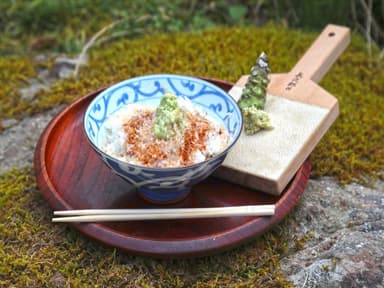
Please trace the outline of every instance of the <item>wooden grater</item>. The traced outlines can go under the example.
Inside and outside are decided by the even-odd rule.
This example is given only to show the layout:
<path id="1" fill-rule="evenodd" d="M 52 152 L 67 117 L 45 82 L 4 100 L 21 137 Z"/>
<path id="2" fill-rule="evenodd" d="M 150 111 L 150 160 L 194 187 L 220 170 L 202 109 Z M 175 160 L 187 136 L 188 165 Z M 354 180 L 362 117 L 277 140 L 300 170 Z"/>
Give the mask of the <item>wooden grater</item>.
<path id="1" fill-rule="evenodd" d="M 285 74 L 271 74 L 265 110 L 270 116 L 273 129 L 261 131 L 250 137 L 243 132 L 239 139 L 230 152 L 221 167 L 215 172 L 215 176 L 240 185 L 268 193 L 278 195 L 282 192 L 297 171 L 338 116 L 339 110 L 337 99 L 317 84 L 348 45 L 350 40 L 350 32 L 349 28 L 330 24 L 325 28 L 312 45 L 289 73 Z M 229 92 L 232 97 L 239 101 L 244 86 L 248 79 L 248 75 L 241 77 Z"/>

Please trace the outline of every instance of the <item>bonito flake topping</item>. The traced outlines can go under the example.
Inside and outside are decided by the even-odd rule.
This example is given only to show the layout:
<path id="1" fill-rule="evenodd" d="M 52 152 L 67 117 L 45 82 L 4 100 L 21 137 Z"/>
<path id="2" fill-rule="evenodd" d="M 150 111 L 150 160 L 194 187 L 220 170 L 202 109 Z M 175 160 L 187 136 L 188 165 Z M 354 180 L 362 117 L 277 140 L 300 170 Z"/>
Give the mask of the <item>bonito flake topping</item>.
<path id="1" fill-rule="evenodd" d="M 130 104 L 109 117 L 102 126 L 101 148 L 104 152 L 120 160 L 137 165 L 158 168 L 183 167 L 204 161 L 222 152 L 227 146 L 230 140 L 230 136 L 224 126 L 220 124 L 217 120 L 210 117 L 201 111 L 187 98 L 172 96 L 172 101 L 177 100 L 177 114 L 180 119 L 174 118 L 169 121 L 169 117 L 164 121 L 160 121 L 157 117 L 159 114 L 157 107 L 149 105 L 137 104 Z M 173 117 L 169 110 L 165 109 L 167 114 Z M 159 126 L 158 123 L 164 123 L 168 126 Z M 156 131 L 162 135 L 156 135 Z M 176 105 L 173 101 L 171 105 Z M 168 135 L 166 131 L 171 131 Z"/>

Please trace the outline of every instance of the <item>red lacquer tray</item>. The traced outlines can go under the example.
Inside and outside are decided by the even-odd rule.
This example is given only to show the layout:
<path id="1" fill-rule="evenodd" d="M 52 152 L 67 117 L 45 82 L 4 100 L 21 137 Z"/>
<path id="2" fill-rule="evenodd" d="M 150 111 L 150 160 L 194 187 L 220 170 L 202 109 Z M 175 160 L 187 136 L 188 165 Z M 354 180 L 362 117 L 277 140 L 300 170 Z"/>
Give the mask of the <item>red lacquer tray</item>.
<path id="1" fill-rule="evenodd" d="M 121 249 L 131 254 L 144 255 L 160 258 L 191 257 L 206 255 L 232 248 L 252 239 L 270 228 L 288 214 L 297 202 L 307 183 L 311 169 L 309 160 L 307 160 L 280 196 L 274 196 L 237 186 L 212 177 L 196 186 L 184 201 L 168 207 L 214 207 L 263 204 L 275 204 L 276 208 L 274 217 L 236 217 L 197 219 L 87 223 L 76 223 L 70 224 L 76 229 L 88 236 L 107 245 Z M 82 127 L 83 114 L 90 101 L 104 89 L 100 89 L 85 96 L 73 103 L 57 115 L 50 123 L 41 136 L 36 148 L 34 164 L 39 188 L 53 210 L 97 208 L 150 208 L 154 206 L 139 198 L 129 184 L 111 172 L 98 157 L 87 142 Z M 233 84 L 219 80 L 203 78 L 228 91 Z"/>

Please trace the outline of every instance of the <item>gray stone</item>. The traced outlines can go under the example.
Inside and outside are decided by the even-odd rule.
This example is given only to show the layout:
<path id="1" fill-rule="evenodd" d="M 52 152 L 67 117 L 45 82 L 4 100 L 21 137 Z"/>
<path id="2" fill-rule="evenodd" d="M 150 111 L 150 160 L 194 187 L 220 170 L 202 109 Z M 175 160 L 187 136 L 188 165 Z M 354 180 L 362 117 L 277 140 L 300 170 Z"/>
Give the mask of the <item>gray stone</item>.
<path id="1" fill-rule="evenodd" d="M 5 129 L 0 135 L 0 174 L 14 167 L 24 167 L 32 164 L 35 145 L 44 128 L 52 117 L 63 107 L 61 106 L 44 113 L 38 114 L 32 117 L 27 117 L 19 122 L 15 119 L 10 119 L 2 120 L 1 124 Z M 37 62 L 42 61 L 47 61 L 50 57 L 54 57 L 56 63 L 49 69 L 39 69 L 37 78 L 32 78 L 28 80 L 28 86 L 19 89 L 22 99 L 29 101 L 33 99 L 37 93 L 43 89 L 49 89 L 52 84 L 63 78 L 71 77 L 76 65 L 81 60 L 68 58 L 65 56 L 51 56 L 37 55 L 33 60 Z"/>
<path id="2" fill-rule="evenodd" d="M 28 101 L 32 100 L 38 92 L 44 89 L 46 89 L 49 87 L 46 85 L 41 83 L 39 80 L 35 79 L 31 79 L 30 81 L 29 79 L 29 86 L 20 89 L 19 91 L 21 95 L 21 98 Z"/>
<path id="3" fill-rule="evenodd" d="M 45 62 L 49 60 L 49 56 L 45 54 L 38 54 L 34 56 L 33 59 L 36 62 Z"/>
<path id="4" fill-rule="evenodd" d="M 53 65 L 52 72 L 55 73 L 55 74 L 58 79 L 67 78 L 68 78 L 74 75 L 73 74 L 76 68 L 76 66 L 81 65 L 85 65 L 85 63 L 82 59 L 78 58 L 69 58 L 65 56 L 60 56 L 55 59 L 55 64 Z"/>
<path id="5" fill-rule="evenodd" d="M 332 178 L 323 178 L 318 180 L 311 180 L 299 203 L 294 216 L 296 224 L 291 227 L 294 239 L 307 239 L 302 249 L 298 250 L 294 249 L 283 258 L 281 262 L 283 271 L 294 283 L 298 287 L 384 287 L 384 181 L 378 181 L 373 189 L 356 184 L 340 186 Z"/>
<path id="6" fill-rule="evenodd" d="M 60 79 L 64 78 L 68 78 L 73 75 L 74 69 L 72 67 L 64 66 L 66 65 L 61 65 L 57 72 L 57 74 Z"/>
<path id="7" fill-rule="evenodd" d="M 1 120 L 1 124 L 2 128 L 6 129 L 11 127 L 17 124 L 18 122 L 18 120 L 14 118 L 9 118 L 7 119 L 3 119 Z"/>
<path id="8" fill-rule="evenodd" d="M 0 133 L 0 174 L 1 174 L 14 167 L 21 168 L 32 164 L 33 160 L 35 146 L 43 130 L 54 115 L 58 113 L 62 106 L 60 106 L 46 112 L 30 117 L 25 118 L 18 123 Z"/>
<path id="9" fill-rule="evenodd" d="M 38 74 L 37 78 L 33 78 L 28 80 L 28 85 L 20 89 L 19 90 L 22 99 L 29 101 L 33 100 L 36 94 L 40 91 L 44 89 L 49 89 L 52 84 L 57 81 L 61 79 L 68 78 L 72 76 L 76 66 L 76 64 L 82 62 L 76 58 L 74 59 L 63 56 L 56 56 L 54 65 L 49 69 L 38 69 Z M 38 55 L 33 59 L 37 62 L 42 61 L 47 61 L 47 58 L 42 55 Z"/>

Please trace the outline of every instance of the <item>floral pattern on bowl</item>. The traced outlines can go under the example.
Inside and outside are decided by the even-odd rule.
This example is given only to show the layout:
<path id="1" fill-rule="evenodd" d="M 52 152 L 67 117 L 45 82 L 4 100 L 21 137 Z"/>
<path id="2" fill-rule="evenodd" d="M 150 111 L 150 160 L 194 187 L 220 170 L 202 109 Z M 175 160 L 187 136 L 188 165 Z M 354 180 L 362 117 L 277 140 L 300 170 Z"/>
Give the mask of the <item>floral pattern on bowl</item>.
<path id="1" fill-rule="evenodd" d="M 241 112 L 234 99 L 218 87 L 206 81 L 193 77 L 169 74 L 157 74 L 138 77 L 123 81 L 114 85 L 97 95 L 87 108 L 84 117 L 84 131 L 91 145 L 104 162 L 117 174 L 135 186 L 142 197 L 157 204 L 175 202 L 184 198 L 189 193 L 190 187 L 208 177 L 224 160 L 228 152 L 240 135 L 242 128 L 242 117 Z M 99 149 L 100 137 L 100 131 L 105 120 L 126 105 L 133 103 L 139 103 L 158 106 L 165 91 L 188 98 L 198 107 L 222 123 L 230 134 L 231 139 L 226 149 L 219 154 L 205 161 L 185 167 L 167 168 L 153 168 L 135 165 L 117 159 L 105 153 Z"/>

